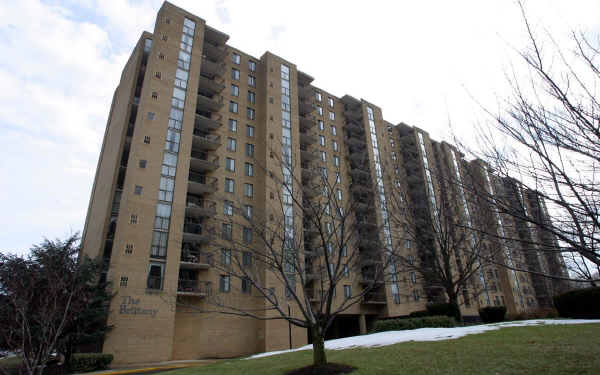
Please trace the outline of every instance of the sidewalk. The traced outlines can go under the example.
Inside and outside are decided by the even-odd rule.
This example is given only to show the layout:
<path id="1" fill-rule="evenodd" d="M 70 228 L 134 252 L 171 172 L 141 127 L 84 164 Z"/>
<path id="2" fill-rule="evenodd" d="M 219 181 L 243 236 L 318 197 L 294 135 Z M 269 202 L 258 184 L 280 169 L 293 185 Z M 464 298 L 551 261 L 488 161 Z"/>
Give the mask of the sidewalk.
<path id="1" fill-rule="evenodd" d="M 198 367 L 218 362 L 218 360 L 186 360 L 139 364 L 131 364 L 119 366 L 119 365 L 107 370 L 93 372 L 89 372 L 82 374 L 74 374 L 77 375 L 114 375 L 137 374 L 144 374 L 149 375 L 155 373 L 190 367 Z"/>

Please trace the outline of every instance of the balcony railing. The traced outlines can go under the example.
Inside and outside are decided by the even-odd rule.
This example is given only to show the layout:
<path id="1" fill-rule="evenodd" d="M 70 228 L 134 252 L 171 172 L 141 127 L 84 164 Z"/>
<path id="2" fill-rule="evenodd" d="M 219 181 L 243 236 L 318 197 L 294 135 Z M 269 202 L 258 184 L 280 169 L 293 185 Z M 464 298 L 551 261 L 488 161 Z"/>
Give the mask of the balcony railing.
<path id="1" fill-rule="evenodd" d="M 216 202 L 208 200 L 202 199 L 187 198 L 186 205 L 186 215 L 192 217 L 211 217 L 216 215 Z"/>
<path id="2" fill-rule="evenodd" d="M 206 77 L 213 78 L 217 76 L 223 76 L 225 69 L 225 63 L 216 63 L 206 58 L 203 58 L 201 64 L 201 75 Z"/>
<path id="3" fill-rule="evenodd" d="M 185 249 L 182 249 L 181 258 L 180 257 L 181 268 L 202 269 L 206 269 L 214 264 L 214 258 L 212 253 L 205 252 L 199 251 L 193 251 Z"/>
<path id="4" fill-rule="evenodd" d="M 194 280 L 184 279 L 179 279 L 178 282 L 177 295 L 190 296 L 205 297 L 211 295 L 211 284 L 210 282 Z"/>
<path id="5" fill-rule="evenodd" d="M 225 87 L 225 85 L 219 83 L 213 79 L 204 76 L 200 76 L 199 81 L 198 92 L 203 93 L 208 95 L 212 95 L 221 93 Z"/>
<path id="6" fill-rule="evenodd" d="M 220 119 L 213 119 L 196 113 L 195 118 L 195 128 L 196 128 L 202 131 L 206 131 L 215 130 L 222 126 L 221 125 Z"/>
<path id="7" fill-rule="evenodd" d="M 365 304 L 386 304 L 387 302 L 385 293 L 380 291 L 372 291 L 367 293 L 363 296 L 363 300 L 362 303 Z"/>
<path id="8" fill-rule="evenodd" d="M 227 53 L 227 52 L 224 46 L 218 46 L 210 42 L 205 41 L 203 48 L 203 55 L 210 60 L 216 62 L 222 62 Z"/>
<path id="9" fill-rule="evenodd" d="M 205 42 L 208 42 L 217 46 L 224 46 L 227 41 L 230 37 L 228 35 L 209 26 L 205 26 L 205 31 L 204 36 Z"/>
<path id="10" fill-rule="evenodd" d="M 206 96 L 202 94 L 197 94 L 197 109 L 204 111 L 216 112 L 220 110 L 223 106 L 223 98 L 219 96 L 220 97 L 212 97 Z"/>
<path id="11" fill-rule="evenodd" d="M 310 302 L 317 302 L 321 301 L 321 290 L 316 289 L 312 288 L 306 288 L 305 291 L 306 295 Z"/>
<path id="12" fill-rule="evenodd" d="M 365 132 L 364 128 L 360 123 L 353 121 L 348 121 L 347 123 L 346 121 L 345 127 L 348 131 L 357 133 L 358 134 L 364 134 Z"/>
<path id="13" fill-rule="evenodd" d="M 203 244 L 208 243 L 214 239 L 215 235 L 215 231 L 213 227 L 207 227 L 206 225 L 191 223 L 185 223 L 183 229 L 183 239 L 190 242 L 194 243 Z"/>
<path id="14" fill-rule="evenodd" d="M 206 175 L 190 171 L 188 177 L 188 192 L 194 194 L 198 194 L 213 193 L 217 191 L 217 185 L 218 179 L 213 177 L 207 177 Z"/>
<path id="15" fill-rule="evenodd" d="M 300 100 L 299 103 L 299 112 L 300 116 L 304 116 L 311 113 L 315 110 L 315 106 L 312 101 L 313 100 Z"/>
<path id="16" fill-rule="evenodd" d="M 219 168 L 219 156 L 212 156 L 206 152 L 202 152 L 192 151 L 191 154 L 190 166 L 193 170 L 202 171 L 213 171 Z"/>
<path id="17" fill-rule="evenodd" d="M 358 107 L 359 108 L 346 108 L 344 111 L 344 116 L 349 119 L 352 120 L 358 120 L 362 119 L 362 108 Z"/>
<path id="18" fill-rule="evenodd" d="M 311 129 L 316 125 L 316 121 L 314 117 L 310 115 L 299 116 L 300 120 L 300 126 L 301 130 L 307 130 Z"/>
<path id="19" fill-rule="evenodd" d="M 312 133 L 306 132 L 302 132 L 301 130 L 300 135 L 300 140 L 301 144 L 305 144 L 308 145 L 316 143 L 317 139 L 315 135 Z"/>
<path id="20" fill-rule="evenodd" d="M 194 129 L 193 134 L 194 135 L 193 140 L 193 147 L 203 150 L 210 150 L 212 151 L 218 149 L 221 145 L 221 139 L 220 135 L 208 134 L 198 129 Z"/>

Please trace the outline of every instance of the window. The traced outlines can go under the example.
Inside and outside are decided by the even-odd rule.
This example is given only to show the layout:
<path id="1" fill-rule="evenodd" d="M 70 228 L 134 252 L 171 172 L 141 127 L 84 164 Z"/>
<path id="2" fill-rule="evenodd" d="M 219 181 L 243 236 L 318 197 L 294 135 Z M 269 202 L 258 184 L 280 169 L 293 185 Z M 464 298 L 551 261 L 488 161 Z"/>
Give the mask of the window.
<path id="1" fill-rule="evenodd" d="M 318 126 L 320 131 L 323 131 L 324 129 L 324 122 L 322 120 L 318 120 Z"/>
<path id="2" fill-rule="evenodd" d="M 248 86 L 253 87 L 255 87 L 256 83 L 256 78 L 254 76 L 248 75 Z"/>
<path id="3" fill-rule="evenodd" d="M 241 56 L 239 55 L 240 54 L 234 53 L 232 55 L 232 63 L 238 65 L 240 65 L 241 61 Z"/>
<path id="4" fill-rule="evenodd" d="M 322 101 L 322 96 L 320 92 L 315 91 L 315 99 L 320 102 Z"/>
<path id="5" fill-rule="evenodd" d="M 254 120 L 255 118 L 255 110 L 251 108 L 247 108 L 247 118 L 250 120 Z"/>
<path id="6" fill-rule="evenodd" d="M 143 187 L 138 185 L 135 185 L 134 192 L 135 195 L 142 195 L 143 191 Z"/>
<path id="7" fill-rule="evenodd" d="M 236 147 L 237 143 L 235 138 L 228 138 L 227 143 L 227 150 L 230 151 L 234 152 L 236 151 Z"/>
<path id="8" fill-rule="evenodd" d="M 164 60 L 165 59 L 165 55 L 163 53 L 159 53 L 159 58 L 160 60 Z"/>
<path id="9" fill-rule="evenodd" d="M 323 108 L 321 106 L 317 106 L 317 110 L 318 114 L 322 116 L 323 114 Z"/>
<path id="10" fill-rule="evenodd" d="M 230 291 L 230 276 L 228 275 L 221 275 L 220 278 L 220 292 L 225 293 L 231 292 Z"/>
<path id="11" fill-rule="evenodd" d="M 332 147 L 335 152 L 338 152 L 339 148 L 338 150 L 338 145 L 337 141 L 333 140 L 332 143 Z"/>
<path id="12" fill-rule="evenodd" d="M 256 62 L 250 60 L 248 63 L 249 71 L 253 72 L 256 71 Z"/>
<path id="13" fill-rule="evenodd" d="M 234 205 L 232 201 L 226 200 L 224 202 L 224 215 L 231 216 L 233 215 L 233 209 Z"/>
<path id="14" fill-rule="evenodd" d="M 226 158 L 226 164 L 225 169 L 228 171 L 234 172 L 235 170 L 235 160 L 231 158 Z"/>
<path id="15" fill-rule="evenodd" d="M 342 248 L 342 254 L 340 255 L 344 256 L 347 256 L 347 247 L 345 244 Z"/>
<path id="16" fill-rule="evenodd" d="M 238 103 L 234 102 L 235 101 L 230 101 L 229 107 L 229 111 L 233 113 L 238 113 Z"/>
<path id="17" fill-rule="evenodd" d="M 344 285 L 344 297 L 348 299 L 351 298 L 352 294 L 351 293 L 351 285 Z"/>
<path id="18" fill-rule="evenodd" d="M 324 148 L 325 144 L 325 137 L 321 135 L 320 134 L 319 139 L 320 146 L 323 146 Z"/>
<path id="19" fill-rule="evenodd" d="M 330 108 L 333 108 L 334 106 L 334 99 L 330 97 L 328 97 L 328 104 Z"/>
<path id="20" fill-rule="evenodd" d="M 254 137 L 254 132 L 255 130 L 253 126 L 249 125 L 247 125 L 246 130 L 246 136 L 249 137 Z"/>
<path id="21" fill-rule="evenodd" d="M 247 142 L 245 149 L 247 158 L 248 157 L 253 157 L 254 153 L 254 145 L 252 144 L 248 144 Z"/>
<path id="22" fill-rule="evenodd" d="M 243 277 L 241 280 L 241 287 L 242 293 L 247 294 L 251 294 L 251 284 L 252 286 L 250 279 L 246 277 Z"/>
<path id="23" fill-rule="evenodd" d="M 256 94 L 254 92 L 250 91 L 248 91 L 248 102 L 251 104 L 255 104 L 255 100 Z"/>
<path id="24" fill-rule="evenodd" d="M 153 289 L 158 290 L 162 289 L 162 283 L 164 272 L 164 264 L 156 262 L 150 262 L 147 283 L 147 289 Z"/>
<path id="25" fill-rule="evenodd" d="M 327 179 L 327 169 L 323 167 L 321 167 L 321 177 L 325 179 L 326 177 Z"/>
<path id="26" fill-rule="evenodd" d="M 234 80 L 238 81 L 240 78 L 240 71 L 234 68 L 232 68 L 232 80 Z"/>
<path id="27" fill-rule="evenodd" d="M 341 202 L 342 198 L 342 191 L 341 189 L 337 189 L 336 192 L 336 196 L 338 201 L 339 199 Z"/>
<path id="28" fill-rule="evenodd" d="M 247 227 L 244 227 L 243 230 L 243 241 L 246 243 L 251 243 L 252 241 L 252 229 Z"/>
<path id="29" fill-rule="evenodd" d="M 171 202 L 173 200 L 174 182 L 175 180 L 166 176 L 161 176 L 160 180 L 159 189 L 158 200 Z"/>
<path id="30" fill-rule="evenodd" d="M 237 130 L 237 120 L 233 119 L 229 119 L 228 122 L 228 129 L 233 132 L 236 132 Z"/>
<path id="31" fill-rule="evenodd" d="M 158 93 L 156 92 L 152 92 L 151 97 L 152 95 L 152 99 L 156 99 L 154 100 L 158 99 Z"/>
<path id="32" fill-rule="evenodd" d="M 161 79 L 161 72 L 155 72 L 155 78 L 160 79 Z"/>
<path id="33" fill-rule="evenodd" d="M 245 266 L 252 266 L 253 262 L 253 255 L 252 253 L 248 251 L 244 251 L 243 254 L 242 261 L 243 259 L 242 265 Z"/>
<path id="34" fill-rule="evenodd" d="M 332 231 L 332 224 L 329 222 L 327 222 L 326 225 L 326 231 L 329 235 Z"/>
<path id="35" fill-rule="evenodd" d="M 249 205 L 244 205 L 244 216 L 249 219 L 252 218 L 253 214 L 253 206 Z"/>
<path id="36" fill-rule="evenodd" d="M 137 224 L 138 222 L 138 216 L 134 214 L 133 214 L 131 215 L 130 216 L 130 224 Z"/>
<path id="37" fill-rule="evenodd" d="M 416 284 L 416 273 L 414 272 L 410 272 L 409 277 L 410 275 L 410 279 L 412 283 L 412 284 Z"/>
<path id="38" fill-rule="evenodd" d="M 232 238 L 232 224 L 228 223 L 223 223 L 222 226 L 222 239 L 227 240 L 231 240 Z"/>
<path id="39" fill-rule="evenodd" d="M 239 87 L 237 85 L 231 84 L 231 86 L 230 95 L 233 96 L 238 97 L 239 95 Z"/>
<path id="40" fill-rule="evenodd" d="M 144 136 L 144 143 L 146 144 L 150 144 L 151 138 L 150 136 Z"/>
<path id="41" fill-rule="evenodd" d="M 413 289 L 413 298 L 415 302 L 418 302 L 420 299 L 419 291 L 415 289 L 414 291 Z"/>
<path id="42" fill-rule="evenodd" d="M 227 266 L 231 265 L 231 249 L 221 249 L 221 264 L 225 266 Z"/>
<path id="43" fill-rule="evenodd" d="M 150 256 L 154 258 L 164 258 L 166 255 L 166 248 L 167 246 L 168 232 L 154 231 L 152 233 L 151 252 Z"/>
<path id="44" fill-rule="evenodd" d="M 324 151 L 320 151 L 321 161 L 326 162 L 327 158 L 326 160 L 326 152 Z"/>
<path id="45" fill-rule="evenodd" d="M 146 168 L 147 162 L 148 161 L 141 159 L 143 160 L 139 160 L 139 168 Z"/>
<path id="46" fill-rule="evenodd" d="M 336 184 L 340 184 L 341 182 L 341 176 L 339 172 L 336 172 Z"/>
<path id="47" fill-rule="evenodd" d="M 245 175 L 250 177 L 253 176 L 253 164 L 249 163 L 245 163 Z"/>
<path id="48" fill-rule="evenodd" d="M 127 287 L 128 277 L 126 276 L 122 276 L 120 279 L 120 286 L 123 287 Z"/>
<path id="49" fill-rule="evenodd" d="M 334 119 L 335 121 L 335 113 L 330 111 L 329 114 L 329 119 L 333 121 Z"/>
<path id="50" fill-rule="evenodd" d="M 154 229 L 165 231 L 169 230 L 169 225 L 171 213 L 171 205 L 163 203 L 158 203 L 156 209 L 156 215 L 154 221 Z"/>
<path id="51" fill-rule="evenodd" d="M 408 262 L 410 265 L 414 265 L 414 261 L 415 259 L 413 255 L 409 255 L 408 258 Z"/>
<path id="52" fill-rule="evenodd" d="M 251 184 L 245 183 L 244 186 L 244 195 L 247 197 L 252 198 L 253 196 L 253 185 Z"/>
<path id="53" fill-rule="evenodd" d="M 179 132 L 169 129 L 168 128 L 165 144 L 165 150 L 177 153 L 179 150 L 179 146 L 180 138 L 181 134 Z"/>
<path id="54" fill-rule="evenodd" d="M 339 157 L 334 155 L 333 159 L 334 161 L 334 166 L 339 168 L 340 164 L 340 160 Z"/>
<path id="55" fill-rule="evenodd" d="M 125 253 L 129 255 L 132 254 L 134 247 L 134 245 L 129 243 L 130 244 L 126 244 L 125 251 Z"/>
<path id="56" fill-rule="evenodd" d="M 405 246 L 407 249 L 411 248 L 411 241 L 412 240 L 408 239 L 407 238 Z"/>
<path id="57" fill-rule="evenodd" d="M 154 120 L 155 116 L 155 113 L 153 112 L 149 112 L 147 113 L 148 119 L 149 120 Z"/>
<path id="58" fill-rule="evenodd" d="M 225 192 L 232 193 L 234 193 L 234 180 L 232 179 L 226 178 L 225 181 Z"/>
<path id="59" fill-rule="evenodd" d="M 344 277 L 348 277 L 349 275 L 349 268 L 347 264 L 344 264 L 343 267 L 343 275 Z"/>
<path id="60" fill-rule="evenodd" d="M 333 136 L 337 135 L 337 131 L 335 126 L 331 126 L 331 133 Z"/>
<path id="61" fill-rule="evenodd" d="M 400 298 L 400 294 L 398 293 L 393 293 L 393 299 L 395 304 L 400 304 L 401 302 Z"/>

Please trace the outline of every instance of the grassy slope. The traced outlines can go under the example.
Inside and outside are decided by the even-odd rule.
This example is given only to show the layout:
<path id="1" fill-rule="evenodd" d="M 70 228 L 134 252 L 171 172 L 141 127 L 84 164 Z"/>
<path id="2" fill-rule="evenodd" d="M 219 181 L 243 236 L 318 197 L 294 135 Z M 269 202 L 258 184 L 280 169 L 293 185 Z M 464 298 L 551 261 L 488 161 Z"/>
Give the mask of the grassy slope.
<path id="1" fill-rule="evenodd" d="M 559 374 L 598 374 L 600 367 L 600 323 L 586 325 L 568 325 L 506 328 L 481 334 L 467 336 L 460 339 L 434 342 L 412 342 L 377 348 L 336 351 L 328 351 L 328 361 L 349 364 L 359 368 L 352 374 L 408 374 L 412 375 L 431 374 L 480 374 L 501 375 L 514 374 L 548 375 Z M 312 360 L 312 351 L 299 352 L 251 360 L 233 360 L 203 367 L 190 368 L 168 373 L 172 375 L 190 375 L 219 374 L 228 375 L 281 374 L 288 370 L 310 364 Z"/>

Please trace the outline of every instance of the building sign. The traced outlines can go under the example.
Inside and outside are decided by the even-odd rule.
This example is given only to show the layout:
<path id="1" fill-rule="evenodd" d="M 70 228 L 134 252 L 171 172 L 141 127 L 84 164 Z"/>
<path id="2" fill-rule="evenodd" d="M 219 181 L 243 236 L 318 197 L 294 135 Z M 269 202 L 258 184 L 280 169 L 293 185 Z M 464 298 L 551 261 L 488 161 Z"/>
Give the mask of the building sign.
<path id="1" fill-rule="evenodd" d="M 149 309 L 143 308 L 139 306 L 140 298 L 134 298 L 130 296 L 121 296 L 121 302 L 119 310 L 119 314 L 130 315 L 148 315 L 154 318 L 159 310 L 157 309 Z"/>

